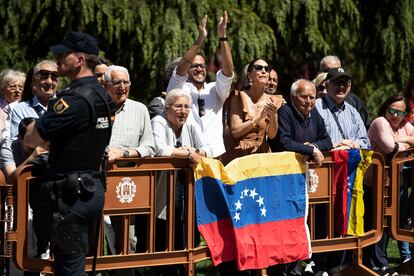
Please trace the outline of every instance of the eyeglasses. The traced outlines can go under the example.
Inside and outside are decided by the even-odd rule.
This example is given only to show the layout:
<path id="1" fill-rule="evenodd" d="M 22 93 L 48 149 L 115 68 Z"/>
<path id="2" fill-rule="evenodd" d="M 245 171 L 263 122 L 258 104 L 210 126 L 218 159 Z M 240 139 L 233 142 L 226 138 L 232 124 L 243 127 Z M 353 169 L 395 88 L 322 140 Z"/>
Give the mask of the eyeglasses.
<path id="1" fill-rule="evenodd" d="M 131 81 L 127 80 L 114 80 L 110 81 L 114 87 L 122 86 L 120 85 L 123 84 L 124 84 L 125 87 L 129 87 L 131 85 Z"/>
<path id="2" fill-rule="evenodd" d="M 15 85 L 11 85 L 7 86 L 8 89 L 13 90 L 23 90 L 23 86 L 21 85 L 13 84 Z"/>
<path id="3" fill-rule="evenodd" d="M 351 84 L 351 80 L 347 80 L 344 79 L 340 80 L 335 80 L 333 81 L 334 85 L 338 87 L 339 86 L 350 86 Z"/>
<path id="4" fill-rule="evenodd" d="M 46 80 L 50 77 L 52 80 L 57 81 L 59 77 L 59 73 L 56 71 L 43 70 L 39 70 L 37 73 L 37 74 L 42 80 Z"/>
<path id="5" fill-rule="evenodd" d="M 183 110 L 188 111 L 190 110 L 190 106 L 189 105 L 177 104 L 173 104 L 172 106 L 177 109 L 180 110 L 185 109 Z"/>
<path id="6" fill-rule="evenodd" d="M 195 64 L 191 64 L 190 68 L 192 68 L 192 69 L 200 67 L 201 69 L 205 69 L 206 67 L 206 65 L 205 64 L 201 64 L 197 63 Z"/>
<path id="7" fill-rule="evenodd" d="M 205 100 L 203 98 L 199 98 L 198 97 L 197 102 L 199 109 L 199 116 L 201 117 L 205 115 L 205 113 L 206 113 L 204 108 L 205 104 Z"/>
<path id="8" fill-rule="evenodd" d="M 101 78 L 104 74 L 105 73 L 95 73 L 95 75 L 97 78 Z"/>
<path id="9" fill-rule="evenodd" d="M 264 68 L 265 72 L 270 72 L 270 67 L 268 65 L 262 66 L 264 65 L 254 64 L 253 63 L 252 68 L 255 69 L 257 71 L 262 71 Z"/>
<path id="10" fill-rule="evenodd" d="M 395 115 L 396 113 L 398 117 L 401 117 L 406 115 L 406 112 L 404 111 L 399 110 L 392 108 L 389 107 L 387 110 L 387 112 L 391 115 Z"/>

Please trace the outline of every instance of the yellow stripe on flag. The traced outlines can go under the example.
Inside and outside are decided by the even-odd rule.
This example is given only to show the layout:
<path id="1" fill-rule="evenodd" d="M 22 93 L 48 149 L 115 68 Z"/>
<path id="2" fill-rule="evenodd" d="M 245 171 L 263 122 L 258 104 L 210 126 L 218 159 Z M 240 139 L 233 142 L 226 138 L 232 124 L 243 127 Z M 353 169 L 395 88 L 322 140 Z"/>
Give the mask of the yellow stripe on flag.
<path id="1" fill-rule="evenodd" d="M 366 171 L 372 162 L 373 151 L 360 150 L 361 160 L 358 166 L 356 173 L 353 190 L 351 203 L 350 214 L 348 224 L 348 234 L 360 236 L 364 235 L 364 208 L 363 193 L 364 195 L 363 187 L 363 183 L 364 175 Z"/>
<path id="2" fill-rule="evenodd" d="M 195 178 L 196 180 L 202 177 L 210 177 L 223 180 L 222 183 L 231 184 L 254 177 L 260 177 L 280 175 L 304 173 L 306 172 L 306 166 L 303 155 L 292 152 L 282 152 L 278 153 L 273 153 L 253 154 L 232 160 L 225 168 L 220 161 L 208 158 L 203 158 L 194 171 Z"/>

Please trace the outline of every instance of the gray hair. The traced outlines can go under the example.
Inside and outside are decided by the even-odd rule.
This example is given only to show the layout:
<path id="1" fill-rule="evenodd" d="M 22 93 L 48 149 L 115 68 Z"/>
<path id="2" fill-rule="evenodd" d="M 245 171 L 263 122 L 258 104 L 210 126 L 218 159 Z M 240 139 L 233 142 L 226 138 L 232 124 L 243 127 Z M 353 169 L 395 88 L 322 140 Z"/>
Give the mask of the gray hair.
<path id="1" fill-rule="evenodd" d="M 165 106 L 173 104 L 178 97 L 185 97 L 189 100 L 189 104 L 191 104 L 191 98 L 190 94 L 182 89 L 174 89 L 169 92 L 168 92 L 166 97 L 165 100 Z"/>
<path id="2" fill-rule="evenodd" d="M 299 87 L 299 84 L 302 82 L 304 82 L 308 84 L 312 85 L 312 86 L 316 92 L 316 90 L 315 86 L 311 81 L 304 79 L 299 79 L 295 81 L 291 86 L 290 94 L 291 96 L 295 96 Z"/>
<path id="3" fill-rule="evenodd" d="M 323 71 L 327 69 L 326 65 L 324 64 L 329 63 L 335 63 L 339 65 L 336 67 L 341 67 L 341 63 L 340 59 L 337 56 L 329 55 L 323 58 L 320 63 L 320 71 Z"/>
<path id="4" fill-rule="evenodd" d="M 35 65 L 33 71 L 33 75 L 35 75 L 40 71 L 40 67 L 43 65 L 49 65 L 55 67 L 57 70 L 57 66 L 56 62 L 49 60 L 43 60 L 41 61 Z"/>
<path id="5" fill-rule="evenodd" d="M 0 74 L 0 88 L 4 88 L 14 81 L 19 81 L 19 80 L 24 84 L 26 78 L 26 74 L 20 71 L 15 70 L 11 69 L 4 69 Z"/>
<path id="6" fill-rule="evenodd" d="M 112 72 L 117 71 L 126 73 L 128 77 L 128 80 L 130 80 L 129 72 L 128 71 L 125 67 L 117 65 L 110 65 L 105 72 L 104 76 L 104 80 L 107 81 L 111 81 L 112 79 L 112 75 L 111 77 Z"/>

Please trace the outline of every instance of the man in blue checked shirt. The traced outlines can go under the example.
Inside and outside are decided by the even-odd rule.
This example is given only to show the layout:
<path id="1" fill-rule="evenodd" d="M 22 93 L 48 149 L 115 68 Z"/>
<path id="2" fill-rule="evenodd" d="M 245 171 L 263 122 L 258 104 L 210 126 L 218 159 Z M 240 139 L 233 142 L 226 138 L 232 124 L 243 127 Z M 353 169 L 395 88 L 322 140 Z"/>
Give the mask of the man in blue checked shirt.
<path id="1" fill-rule="evenodd" d="M 332 141 L 334 149 L 370 149 L 370 142 L 363 122 L 360 115 L 357 110 L 345 101 L 345 99 L 349 93 L 351 88 L 351 77 L 345 72 L 343 68 L 339 67 L 340 68 L 329 69 L 325 86 L 327 91 L 327 95 L 321 98 L 316 101 L 316 108 L 325 121 L 327 131 Z"/>

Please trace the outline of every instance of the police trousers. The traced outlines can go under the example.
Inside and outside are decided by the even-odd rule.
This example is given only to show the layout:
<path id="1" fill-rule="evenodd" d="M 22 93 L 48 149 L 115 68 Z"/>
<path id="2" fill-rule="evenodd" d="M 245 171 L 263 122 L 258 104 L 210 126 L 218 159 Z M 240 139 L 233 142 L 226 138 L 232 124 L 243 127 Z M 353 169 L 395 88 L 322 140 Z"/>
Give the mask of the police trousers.
<path id="1" fill-rule="evenodd" d="M 91 244 L 95 244 L 96 237 L 91 239 L 96 232 L 97 223 L 102 213 L 104 202 L 104 188 L 100 178 L 94 178 L 96 189 L 93 193 L 80 188 L 79 194 L 75 195 L 70 193 L 64 193 L 62 200 L 66 204 L 64 212 L 56 203 L 53 209 L 52 226 L 52 250 L 54 254 L 54 274 L 59 276 L 74 275 L 80 275 L 84 276 L 85 273 L 86 255 Z"/>

